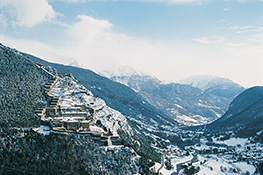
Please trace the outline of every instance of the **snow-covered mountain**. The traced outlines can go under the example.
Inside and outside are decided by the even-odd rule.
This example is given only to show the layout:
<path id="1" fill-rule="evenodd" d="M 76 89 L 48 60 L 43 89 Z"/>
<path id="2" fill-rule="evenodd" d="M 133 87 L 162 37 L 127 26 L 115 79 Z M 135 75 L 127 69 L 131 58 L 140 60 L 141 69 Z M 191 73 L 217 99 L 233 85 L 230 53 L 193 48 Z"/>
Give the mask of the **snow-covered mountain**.
<path id="1" fill-rule="evenodd" d="M 59 105 L 68 108 L 78 105 L 84 105 L 88 107 L 94 111 L 96 111 L 93 123 L 96 123 L 98 120 L 106 129 L 104 130 L 110 131 L 113 135 L 117 136 L 119 128 L 133 136 L 133 130 L 129 125 L 125 116 L 123 116 L 120 112 L 113 109 L 108 106 L 102 98 L 96 97 L 75 79 L 69 76 L 61 77 L 51 91 L 52 94 L 60 97 Z M 95 129 L 101 132 L 104 132 L 101 127 L 93 126 L 92 129 Z M 84 91 L 86 93 L 80 93 Z"/>
<path id="2" fill-rule="evenodd" d="M 196 87 L 204 91 L 217 96 L 221 96 L 227 98 L 231 100 L 240 93 L 245 90 L 245 88 L 236 83 L 229 79 L 210 75 L 195 75 L 190 77 L 179 81 L 180 83 L 190 85 L 194 87 Z"/>
<path id="3" fill-rule="evenodd" d="M 129 66 L 125 65 L 121 66 L 117 66 L 116 68 L 103 70 L 99 73 L 104 76 L 109 78 L 112 77 L 116 76 L 119 77 L 128 77 L 132 75 L 144 75 L 143 73 Z"/>
<path id="4" fill-rule="evenodd" d="M 179 123 L 159 109 L 154 106 L 145 100 L 142 96 L 137 93 L 132 89 L 124 85 L 97 74 L 91 70 L 51 63 L 45 61 L 31 55 L 25 54 L 26 56 L 35 61 L 46 66 L 46 67 L 51 66 L 55 67 L 59 72 L 63 72 L 72 73 L 74 77 L 90 91 L 96 96 L 102 98 L 106 103 L 110 107 L 122 113 L 126 117 L 128 121 L 130 126 L 134 129 L 135 133 L 139 134 L 146 142 L 150 141 L 158 145 L 162 142 L 162 144 L 166 144 L 170 142 L 174 137 L 178 137 L 175 131 L 179 130 Z"/>
<path id="5" fill-rule="evenodd" d="M 253 87 L 246 90 L 236 97 L 231 103 L 228 110 L 227 111 L 222 117 L 214 122 L 208 127 L 213 128 L 214 128 L 222 130 L 227 129 L 234 129 L 238 128 L 244 130 L 250 130 L 256 132 L 262 130 L 263 128 L 263 87 L 259 86 L 255 87 Z"/>
<path id="6" fill-rule="evenodd" d="M 124 76 L 120 76 L 116 75 L 109 78 L 115 81 L 123 84 L 133 89 L 137 92 L 148 102 L 156 108 L 162 110 L 166 114 L 180 123 L 186 125 L 198 125 L 208 123 L 213 121 L 222 116 L 227 109 L 230 102 L 230 100 L 224 97 L 216 96 L 209 93 L 205 92 L 198 88 L 188 85 L 184 85 L 176 83 L 164 83 L 159 80 L 158 79 L 148 75 L 133 74 L 133 75 Z"/>
<path id="7" fill-rule="evenodd" d="M 67 65 L 81 68 L 84 68 L 84 66 L 77 61 L 74 61 L 69 64 Z"/>
<path id="8" fill-rule="evenodd" d="M 118 111 L 113 109 L 106 104 L 104 100 L 94 95 L 88 90 L 70 74 L 63 72 L 57 72 L 55 68 L 48 66 L 47 67 L 29 59 L 17 51 L 4 46 L 0 43 L 0 127 L 0 162 L 1 166 L 0 170 L 1 174 L 55 174 L 54 173 L 63 174 L 151 174 L 149 168 L 156 162 L 160 161 L 160 156 L 150 145 L 147 140 L 139 137 L 134 131 L 128 123 L 127 118 Z M 109 145 L 99 146 L 101 138 L 107 136 Z M 116 136 L 120 145 L 114 145 L 114 140 L 108 140 Z"/>

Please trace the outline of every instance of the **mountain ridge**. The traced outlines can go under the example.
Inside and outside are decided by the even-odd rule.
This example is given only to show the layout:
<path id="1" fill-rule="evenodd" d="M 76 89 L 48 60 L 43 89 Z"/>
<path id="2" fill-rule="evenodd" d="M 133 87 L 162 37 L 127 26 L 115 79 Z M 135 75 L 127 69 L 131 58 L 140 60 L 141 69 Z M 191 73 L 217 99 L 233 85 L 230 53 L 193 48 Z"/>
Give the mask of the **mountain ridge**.
<path id="1" fill-rule="evenodd" d="M 149 139 L 160 144 L 160 140 L 167 140 L 164 134 L 158 134 L 161 133 L 168 133 L 172 135 L 178 135 L 171 131 L 177 130 L 180 124 L 165 114 L 161 111 L 150 104 L 146 101 L 132 89 L 122 84 L 113 81 L 105 77 L 103 77 L 87 69 L 73 67 L 71 66 L 52 63 L 47 62 L 31 55 L 24 53 L 22 53 L 26 56 L 35 61 L 48 67 L 49 65 L 54 67 L 60 72 L 66 72 L 71 73 L 89 90 L 96 96 L 100 97 L 105 101 L 107 105 L 116 110 L 119 111 L 126 116 L 130 124 L 134 130 L 139 132 L 142 137 L 146 137 L 143 132 L 150 133 L 158 137 L 157 141 L 156 138 L 151 136 L 144 139 Z"/>
<path id="2" fill-rule="evenodd" d="M 179 81 L 180 83 L 185 84 L 186 84 L 199 88 L 204 91 L 217 96 L 221 96 L 227 98 L 232 101 L 234 97 L 241 93 L 241 92 L 245 90 L 245 88 L 236 83 L 229 79 L 211 75 L 195 75 Z"/>
<path id="3" fill-rule="evenodd" d="M 263 121 L 263 107 L 262 109 L 263 101 L 263 87 L 261 86 L 256 86 L 246 90 L 239 95 L 232 101 L 230 106 L 226 113 L 219 119 L 209 125 L 208 124 L 208 128 L 213 128 L 218 129 L 222 128 L 229 129 L 241 128 L 243 130 L 251 130 L 249 131 L 263 129 L 263 126 L 261 122 L 255 122 L 258 121 Z"/>
<path id="4" fill-rule="evenodd" d="M 117 111 L 109 108 L 102 99 L 96 97 L 86 89 L 70 74 L 64 72 L 58 73 L 54 67 L 48 66 L 47 67 L 28 58 L 13 49 L 0 45 L 0 98 L 0 107 L 1 111 L 0 118 L 0 161 L 1 165 L 0 170 L 1 174 L 55 174 L 53 173 L 65 174 L 69 173 L 74 174 L 139 174 L 137 173 L 153 174 L 150 168 L 155 162 L 160 162 L 160 155 L 151 146 L 149 140 L 138 136 L 137 132 L 130 132 L 131 128 L 127 125 L 127 121 L 125 117 Z M 121 146 L 117 146 L 111 147 L 112 140 L 106 149 L 98 144 L 98 142 L 89 135 L 79 132 L 84 128 L 76 129 L 68 128 L 64 124 L 70 121 L 76 122 L 80 122 L 79 115 L 75 121 L 72 116 L 66 117 L 60 115 L 69 113 L 62 112 L 60 107 L 64 105 L 67 109 L 74 110 L 78 110 L 82 109 L 80 113 L 87 115 L 85 119 L 92 116 L 87 113 L 95 111 L 93 107 L 97 106 L 96 117 L 98 122 L 89 123 L 90 131 L 100 127 L 104 129 L 101 125 L 107 130 L 111 137 L 119 135 Z M 79 102 L 83 103 L 87 102 L 83 108 L 74 106 Z M 56 118 L 56 122 L 61 119 L 63 123 L 59 126 L 55 124 L 54 118 Z M 41 115 L 45 110 L 45 116 L 40 116 L 35 112 L 41 109 Z M 55 112 L 61 99 L 59 114 Z M 83 111 L 86 106 L 94 110 Z M 65 130 L 56 130 L 60 127 Z M 109 157 L 115 158 L 110 160 Z M 75 111 L 74 114 L 79 113 Z"/>
<path id="5" fill-rule="evenodd" d="M 180 123 L 188 125 L 198 125 L 210 122 L 222 116 L 227 109 L 230 102 L 230 100 L 223 97 L 219 97 L 203 91 L 201 89 L 187 85 L 176 83 L 164 83 L 156 78 L 152 77 L 148 75 L 132 75 L 130 76 L 116 76 L 110 77 L 113 81 L 119 82 L 133 89 L 138 93 L 151 104 L 157 108 L 161 109 L 168 115 L 176 120 Z"/>

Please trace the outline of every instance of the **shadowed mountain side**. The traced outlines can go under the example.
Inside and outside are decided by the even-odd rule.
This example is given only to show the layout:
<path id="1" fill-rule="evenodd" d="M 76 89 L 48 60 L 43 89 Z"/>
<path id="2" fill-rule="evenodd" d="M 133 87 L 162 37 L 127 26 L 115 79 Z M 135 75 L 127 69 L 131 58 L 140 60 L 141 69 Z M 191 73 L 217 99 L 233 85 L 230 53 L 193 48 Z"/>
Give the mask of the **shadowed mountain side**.
<path id="1" fill-rule="evenodd" d="M 0 43 L 0 127 L 28 127 L 40 124 L 39 123 L 34 114 L 34 109 L 44 106 L 45 97 L 43 91 L 41 87 L 43 82 L 47 81 L 50 77 L 49 75 L 40 70 L 35 66 L 33 61 L 20 54 L 19 54 L 12 49 L 4 46 Z"/>
<path id="2" fill-rule="evenodd" d="M 205 92 L 198 88 L 188 85 L 175 83 L 171 83 L 165 84 L 156 78 L 148 75 L 144 75 L 134 74 L 135 75 L 123 76 L 116 76 L 110 77 L 113 81 L 119 82 L 133 89 L 138 93 L 148 102 L 156 108 L 162 110 L 167 115 L 174 119 L 180 123 L 187 125 L 198 125 L 213 121 L 217 119 L 223 115 L 227 109 L 229 104 L 232 101 L 224 97 L 213 95 L 209 93 Z"/>
<path id="3" fill-rule="evenodd" d="M 239 95 L 232 101 L 228 110 L 222 117 L 214 122 L 207 126 L 210 129 L 215 129 L 219 130 L 240 129 L 248 131 L 248 130 L 252 131 L 253 130 L 255 131 L 262 130 L 263 128 L 263 87 L 257 86 L 259 87 L 253 87 L 245 91 Z"/>

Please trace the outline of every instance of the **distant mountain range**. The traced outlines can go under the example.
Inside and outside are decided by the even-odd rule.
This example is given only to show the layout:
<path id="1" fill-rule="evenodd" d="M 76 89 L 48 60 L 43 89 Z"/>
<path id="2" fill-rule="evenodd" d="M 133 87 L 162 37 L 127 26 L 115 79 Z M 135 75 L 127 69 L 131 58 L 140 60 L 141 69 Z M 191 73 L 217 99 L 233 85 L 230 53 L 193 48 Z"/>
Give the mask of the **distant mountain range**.
<path id="1" fill-rule="evenodd" d="M 168 138 L 178 137 L 174 131 L 185 125 L 189 126 L 194 125 L 206 124 L 216 120 L 222 116 L 227 110 L 232 99 L 240 92 L 244 90 L 244 88 L 230 80 L 213 76 L 197 76 L 182 80 L 185 84 L 171 83 L 164 83 L 154 77 L 140 73 L 134 70 L 125 68 L 116 75 L 108 73 L 109 79 L 99 75 L 89 70 L 75 67 L 51 63 L 45 61 L 31 55 L 23 54 L 31 59 L 46 66 L 50 65 L 54 67 L 60 72 L 66 72 L 71 73 L 89 90 L 95 95 L 101 97 L 111 107 L 119 111 L 126 116 L 132 127 L 139 133 L 149 133 L 150 139 L 159 142 L 164 142 L 169 143 Z M 169 137 L 163 135 L 168 132 Z M 124 70 L 128 73 L 123 73 Z"/>
<path id="2" fill-rule="evenodd" d="M 235 98 L 231 103 L 228 110 L 227 111 L 221 118 L 214 122 L 207 126 L 211 129 L 224 130 L 236 130 L 238 129 L 244 131 L 243 135 L 250 135 L 263 129 L 263 87 L 259 86 L 255 87 L 253 87 L 246 90 Z"/>
<path id="3" fill-rule="evenodd" d="M 181 124 L 190 125 L 198 125 L 211 122 L 221 117 L 227 109 L 234 96 L 238 95 L 244 88 L 228 79 L 211 76 L 195 76 L 185 80 L 179 81 L 185 84 L 173 83 L 164 83 L 157 79 L 151 76 L 143 74 L 139 74 L 134 71 L 136 73 L 129 74 L 125 73 L 114 75 L 114 73 L 106 74 L 110 79 L 123 84 L 135 90 L 139 94 L 148 102 L 156 108 L 162 110 L 167 115 L 174 119 Z"/>
<path id="4" fill-rule="evenodd" d="M 205 92 L 218 96 L 227 98 L 231 100 L 237 95 L 241 93 L 241 92 L 245 90 L 245 88 L 236 83 L 231 80 L 228 79 L 210 75 L 196 75 L 185 79 L 178 81 L 183 84 L 192 85 L 190 86 L 196 87 L 204 91 Z"/>

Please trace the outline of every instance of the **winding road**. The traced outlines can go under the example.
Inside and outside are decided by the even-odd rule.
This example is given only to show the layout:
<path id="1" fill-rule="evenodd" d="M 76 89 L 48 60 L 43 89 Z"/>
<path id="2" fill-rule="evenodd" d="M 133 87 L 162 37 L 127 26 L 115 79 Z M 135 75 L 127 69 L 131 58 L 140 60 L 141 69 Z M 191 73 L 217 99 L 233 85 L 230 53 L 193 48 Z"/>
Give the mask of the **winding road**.
<path id="1" fill-rule="evenodd" d="M 161 161 L 161 165 L 159 169 L 157 171 L 158 175 L 160 171 L 164 166 L 164 160 L 166 155 L 166 151 L 162 156 Z"/>

